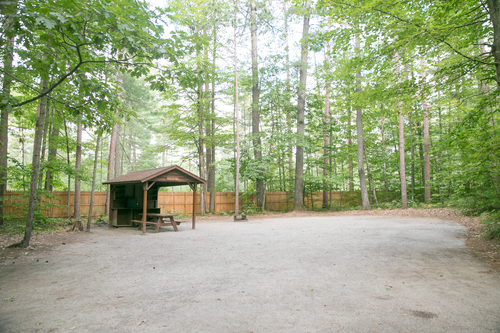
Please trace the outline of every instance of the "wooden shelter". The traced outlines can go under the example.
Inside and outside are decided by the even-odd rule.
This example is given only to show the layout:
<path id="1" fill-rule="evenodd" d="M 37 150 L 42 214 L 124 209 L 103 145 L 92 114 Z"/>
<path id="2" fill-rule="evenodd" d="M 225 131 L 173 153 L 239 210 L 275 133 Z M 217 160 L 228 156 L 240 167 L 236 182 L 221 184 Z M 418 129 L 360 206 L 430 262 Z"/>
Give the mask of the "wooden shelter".
<path id="1" fill-rule="evenodd" d="M 143 230 L 145 234 L 146 222 L 147 213 L 160 213 L 160 208 L 158 204 L 158 191 L 160 187 L 187 185 L 193 190 L 193 207 L 192 228 L 195 229 L 195 202 L 197 185 L 205 183 L 204 180 L 185 170 L 175 165 L 155 169 L 133 172 L 104 182 L 102 183 L 110 185 L 110 227 L 131 226 L 133 220 L 142 220 Z"/>

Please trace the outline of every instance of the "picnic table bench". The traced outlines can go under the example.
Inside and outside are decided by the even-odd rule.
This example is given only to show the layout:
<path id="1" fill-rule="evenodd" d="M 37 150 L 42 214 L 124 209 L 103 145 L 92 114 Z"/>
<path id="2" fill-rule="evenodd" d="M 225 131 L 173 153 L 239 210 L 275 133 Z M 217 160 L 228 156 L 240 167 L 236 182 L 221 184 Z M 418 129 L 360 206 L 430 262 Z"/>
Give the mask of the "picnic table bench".
<path id="1" fill-rule="evenodd" d="M 151 213 L 147 213 L 146 216 L 152 220 L 145 220 L 147 221 L 139 220 L 133 220 L 130 222 L 138 224 L 140 229 L 142 227 L 143 223 L 153 225 L 155 225 L 155 232 L 156 234 L 161 226 L 172 226 L 177 233 L 178 229 L 177 227 L 182 221 L 175 221 L 174 217 L 178 214 L 169 214 Z M 140 213 L 139 216 L 142 216 L 142 213 Z M 168 217 L 169 220 L 165 221 Z"/>

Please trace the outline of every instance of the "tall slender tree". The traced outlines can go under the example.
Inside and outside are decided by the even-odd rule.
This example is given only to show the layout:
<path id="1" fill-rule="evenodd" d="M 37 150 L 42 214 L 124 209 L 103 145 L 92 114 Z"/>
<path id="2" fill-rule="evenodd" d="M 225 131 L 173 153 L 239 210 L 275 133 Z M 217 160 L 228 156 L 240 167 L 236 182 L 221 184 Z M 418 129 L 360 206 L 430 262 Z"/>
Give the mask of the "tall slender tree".
<path id="1" fill-rule="evenodd" d="M 236 166 L 235 175 L 235 206 L 234 219 L 236 220 L 239 213 L 239 181 L 240 165 L 240 148 L 239 125 L 239 104 L 238 79 L 237 64 L 238 60 L 237 53 L 237 32 L 236 34 L 237 26 L 238 0 L 234 0 L 234 53 L 234 102 L 235 124 L 235 131 L 236 147 L 235 162 Z"/>
<path id="2" fill-rule="evenodd" d="M 301 43 L 301 60 L 299 84 L 298 95 L 297 120 L 297 137 L 296 156 L 295 179 L 293 210 L 298 211 L 305 210 L 303 194 L 304 188 L 303 176 L 304 170 L 304 154 L 305 112 L 306 86 L 307 77 L 308 57 L 309 34 L 310 8 L 311 0 L 306 0 L 304 11 L 303 29 Z"/>
<path id="3" fill-rule="evenodd" d="M 362 205 L 364 210 L 369 210 L 370 206 L 367 187 L 366 182 L 366 178 L 364 168 L 364 164 L 363 157 L 365 140 L 364 137 L 363 125 L 362 108 L 358 105 L 356 109 L 357 142 L 357 151 L 358 173 L 360 182 Z M 355 90 L 358 95 L 361 91 L 361 69 L 359 68 L 360 64 L 358 64 L 358 68 L 356 72 L 356 86 Z M 361 57 L 360 56 L 360 44 L 358 36 L 356 36 L 355 41 L 355 49 L 357 58 Z"/>
<path id="4" fill-rule="evenodd" d="M 264 181 L 262 178 L 262 166 L 261 168 L 262 151 L 260 133 L 260 93 L 258 71 L 257 31 L 257 7 L 256 0 L 250 0 L 251 24 L 251 42 L 252 74 L 252 132 L 254 157 L 257 163 L 256 192 L 256 204 L 258 210 L 263 210 L 265 193 Z"/>
<path id="5" fill-rule="evenodd" d="M 398 103 L 399 133 L 399 151 L 400 173 L 401 197 L 402 203 L 402 207 L 406 208 L 408 206 L 407 193 L 406 175 L 405 158 L 405 145 L 404 128 L 403 107 L 403 103 L 400 95 Z M 398 85 L 401 85 L 401 77 L 400 60 L 399 53 L 396 52 L 395 58 L 396 64 L 396 69 L 397 79 Z M 401 88 L 398 89 L 401 91 Z"/>
<path id="6" fill-rule="evenodd" d="M 4 4 L 3 13 L 5 16 L 3 27 L 4 33 L 3 73 L 2 86 L 2 100 L 0 103 L 0 185 L 0 225 L 4 224 L 4 210 L 3 208 L 5 192 L 7 188 L 8 172 L 7 174 L 8 158 L 8 145 L 9 112 L 12 110 L 11 89 L 12 77 L 8 74 L 11 74 L 13 66 L 12 65 L 13 61 L 15 37 L 15 24 L 14 20 L 16 16 L 18 0 L 13 0 Z"/>

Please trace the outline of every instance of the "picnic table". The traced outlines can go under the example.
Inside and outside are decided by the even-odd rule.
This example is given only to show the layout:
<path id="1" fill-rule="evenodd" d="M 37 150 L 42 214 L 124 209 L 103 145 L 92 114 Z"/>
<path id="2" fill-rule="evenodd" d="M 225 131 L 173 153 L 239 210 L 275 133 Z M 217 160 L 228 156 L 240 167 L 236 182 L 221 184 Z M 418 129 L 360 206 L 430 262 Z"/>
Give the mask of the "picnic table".
<path id="1" fill-rule="evenodd" d="M 151 219 L 150 220 L 146 219 L 146 221 L 140 220 L 132 220 L 133 223 L 139 224 L 139 228 L 141 228 L 143 224 L 143 223 L 148 224 L 155 225 L 155 233 L 157 233 L 158 232 L 160 227 L 163 226 L 172 226 L 177 233 L 178 230 L 177 225 L 178 225 L 182 222 L 178 221 L 175 221 L 174 217 L 178 215 L 176 214 L 169 214 L 151 213 L 147 213 L 146 216 Z M 142 216 L 142 213 L 140 213 L 139 216 Z M 165 221 L 168 217 L 169 220 Z"/>

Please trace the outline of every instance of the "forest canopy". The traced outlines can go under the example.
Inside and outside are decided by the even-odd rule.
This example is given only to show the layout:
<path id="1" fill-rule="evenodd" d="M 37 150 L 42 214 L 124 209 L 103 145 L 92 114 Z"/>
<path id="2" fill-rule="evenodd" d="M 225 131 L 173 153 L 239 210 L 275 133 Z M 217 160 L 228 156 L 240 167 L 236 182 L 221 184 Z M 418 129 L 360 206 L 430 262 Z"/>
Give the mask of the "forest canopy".
<path id="1" fill-rule="evenodd" d="M 1 3 L 1 44 L 0 197 L 6 191 L 22 191 L 29 194 L 28 226 L 35 217 L 37 196 L 57 191 L 95 190 L 107 191 L 101 182 L 129 172 L 176 164 L 208 180 L 202 191 L 202 212 L 214 210 L 205 193 L 236 191 L 256 196 L 251 211 L 266 211 L 265 192 L 288 192 L 296 210 L 304 209 L 304 198 L 310 193 L 323 193 L 322 209 L 333 209 L 330 191 L 359 191 L 363 210 L 378 206 L 405 207 L 421 204 L 454 205 L 474 214 L 490 213 L 496 226 L 500 205 L 499 162 L 500 8 L 499 0 L 471 1 L 317 0 L 291 1 L 259 0 L 235 1 L 169 0 L 148 2 L 133 0 L 64 0 L 36 1 L 6 0 Z M 9 216 L 1 215 L 0 224 Z"/>

